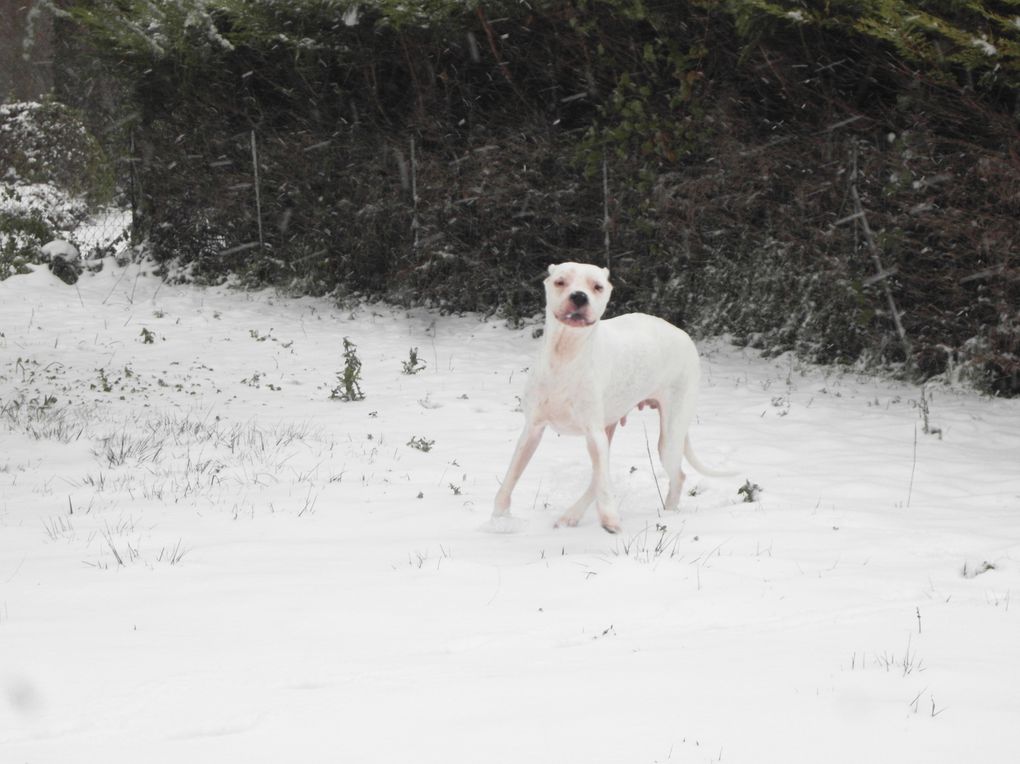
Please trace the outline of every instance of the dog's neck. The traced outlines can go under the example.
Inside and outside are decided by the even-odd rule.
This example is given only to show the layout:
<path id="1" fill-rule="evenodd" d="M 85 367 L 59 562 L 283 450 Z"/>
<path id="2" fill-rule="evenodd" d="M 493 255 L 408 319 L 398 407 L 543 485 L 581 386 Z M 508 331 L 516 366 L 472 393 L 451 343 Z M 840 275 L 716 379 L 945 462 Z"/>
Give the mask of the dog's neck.
<path id="1" fill-rule="evenodd" d="M 584 357 L 594 335 L 597 322 L 587 327 L 568 327 L 561 323 L 552 314 L 547 314 L 544 331 L 546 340 L 543 346 L 543 359 L 551 367 L 561 366 L 573 363 Z"/>

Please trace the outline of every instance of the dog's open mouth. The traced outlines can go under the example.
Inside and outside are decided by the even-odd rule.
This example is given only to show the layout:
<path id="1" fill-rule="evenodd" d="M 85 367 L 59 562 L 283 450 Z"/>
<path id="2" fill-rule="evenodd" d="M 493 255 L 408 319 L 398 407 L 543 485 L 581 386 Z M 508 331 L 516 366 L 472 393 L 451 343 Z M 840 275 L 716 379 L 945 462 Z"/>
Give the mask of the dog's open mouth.
<path id="1" fill-rule="evenodd" d="M 588 317 L 586 313 L 579 311 L 564 311 L 557 316 L 558 320 L 565 325 L 573 327 L 585 327 L 594 323 Z"/>

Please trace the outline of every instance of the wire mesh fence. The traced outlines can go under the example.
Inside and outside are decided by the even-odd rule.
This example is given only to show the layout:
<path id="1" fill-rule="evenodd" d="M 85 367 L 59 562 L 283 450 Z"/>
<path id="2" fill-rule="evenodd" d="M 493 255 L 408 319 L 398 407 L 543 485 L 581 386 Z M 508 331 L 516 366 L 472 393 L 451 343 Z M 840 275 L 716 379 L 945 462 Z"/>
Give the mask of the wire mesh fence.
<path id="1" fill-rule="evenodd" d="M 111 255 L 116 256 L 122 254 L 131 243 L 131 233 L 133 226 L 132 210 L 113 206 L 93 210 L 88 217 L 75 231 L 76 244 L 83 257 L 93 257 Z"/>

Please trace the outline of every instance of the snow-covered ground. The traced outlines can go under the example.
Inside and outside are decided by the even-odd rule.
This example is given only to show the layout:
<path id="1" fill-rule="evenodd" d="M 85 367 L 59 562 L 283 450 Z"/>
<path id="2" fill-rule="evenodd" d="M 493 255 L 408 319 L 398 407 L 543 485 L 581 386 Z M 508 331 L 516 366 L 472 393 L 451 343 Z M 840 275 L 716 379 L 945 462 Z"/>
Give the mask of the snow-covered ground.
<path id="1" fill-rule="evenodd" d="M 662 517 L 648 450 L 658 433 L 655 412 L 634 413 L 614 443 L 613 476 L 622 502 L 623 534 L 606 535 L 592 510 L 577 529 L 553 529 L 554 518 L 588 483 L 587 455 L 581 441 L 548 434 L 514 496 L 523 531 L 504 535 L 485 532 L 491 501 L 522 423 L 517 400 L 536 339 L 498 323 L 373 305 L 338 309 L 327 301 L 165 285 L 138 266 L 107 264 L 69 288 L 44 269 L 0 282 L 0 762 L 607 762 L 1012 762 L 1020 745 L 1020 604 L 1010 601 L 1020 589 L 1020 404 L 937 387 L 917 387 L 775 359 L 707 341 L 695 444 L 706 463 L 739 468 L 739 479 L 690 478 L 681 513 Z M 363 363 L 363 402 L 332 400 L 345 336 Z M 401 372 L 413 347 L 428 366 L 413 376 Z M 737 492 L 747 479 L 762 489 L 754 502 Z"/>

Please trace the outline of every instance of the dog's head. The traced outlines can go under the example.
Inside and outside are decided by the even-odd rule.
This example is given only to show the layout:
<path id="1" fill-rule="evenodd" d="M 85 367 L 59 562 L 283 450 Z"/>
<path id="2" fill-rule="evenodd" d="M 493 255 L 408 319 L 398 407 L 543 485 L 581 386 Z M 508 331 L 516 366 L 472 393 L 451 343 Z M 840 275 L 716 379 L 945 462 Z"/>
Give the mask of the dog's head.
<path id="1" fill-rule="evenodd" d="M 545 282 L 547 312 L 562 324 L 573 328 L 592 326 L 599 320 L 605 310 L 612 288 L 608 279 L 610 270 L 593 265 L 568 262 L 549 266 L 548 275 Z"/>

